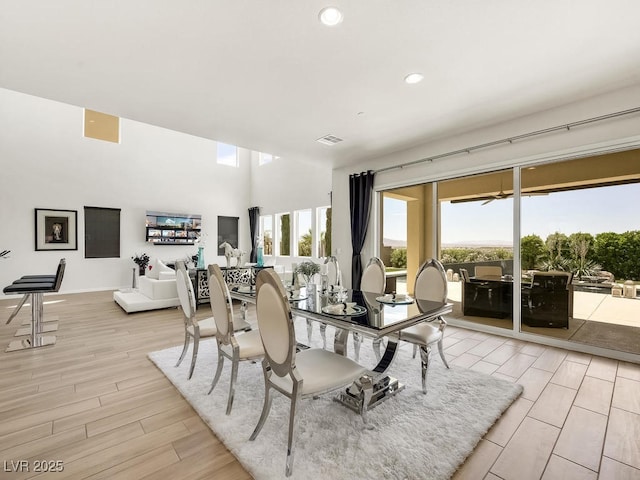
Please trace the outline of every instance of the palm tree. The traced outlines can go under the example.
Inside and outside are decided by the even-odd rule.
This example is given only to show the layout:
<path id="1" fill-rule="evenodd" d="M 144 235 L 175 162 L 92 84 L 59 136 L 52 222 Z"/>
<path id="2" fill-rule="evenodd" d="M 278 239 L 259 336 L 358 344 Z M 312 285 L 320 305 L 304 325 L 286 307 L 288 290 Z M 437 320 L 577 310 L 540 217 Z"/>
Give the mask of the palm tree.
<path id="1" fill-rule="evenodd" d="M 298 256 L 306 256 L 311 257 L 312 233 L 310 228 L 309 231 L 301 236 L 298 243 Z"/>

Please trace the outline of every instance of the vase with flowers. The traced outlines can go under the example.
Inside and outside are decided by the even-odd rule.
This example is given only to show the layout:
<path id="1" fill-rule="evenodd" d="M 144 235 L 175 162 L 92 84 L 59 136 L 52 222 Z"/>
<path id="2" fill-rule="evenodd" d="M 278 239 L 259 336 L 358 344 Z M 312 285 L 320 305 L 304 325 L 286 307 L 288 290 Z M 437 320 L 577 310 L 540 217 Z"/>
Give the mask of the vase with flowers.
<path id="1" fill-rule="evenodd" d="M 306 287 L 309 290 L 313 284 L 313 278 L 316 274 L 320 272 L 320 265 L 310 261 L 305 261 L 296 266 L 295 272 L 302 275 L 304 279 Z"/>
<path id="2" fill-rule="evenodd" d="M 150 257 L 145 253 L 141 253 L 143 254 L 135 254 L 135 256 L 131 257 L 136 264 L 138 265 L 139 273 L 141 276 L 145 274 L 145 271 L 149 263 L 150 259 Z"/>

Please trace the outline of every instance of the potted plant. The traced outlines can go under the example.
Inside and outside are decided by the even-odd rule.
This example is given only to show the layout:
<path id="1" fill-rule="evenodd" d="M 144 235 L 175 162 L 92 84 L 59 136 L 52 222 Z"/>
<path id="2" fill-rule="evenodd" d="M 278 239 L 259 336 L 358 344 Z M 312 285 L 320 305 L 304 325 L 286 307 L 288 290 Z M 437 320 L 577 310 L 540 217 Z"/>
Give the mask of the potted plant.
<path id="1" fill-rule="evenodd" d="M 146 267 L 149 265 L 150 257 L 145 253 L 139 255 L 135 254 L 132 258 L 134 262 L 138 265 L 140 275 L 144 275 L 145 273 Z"/>

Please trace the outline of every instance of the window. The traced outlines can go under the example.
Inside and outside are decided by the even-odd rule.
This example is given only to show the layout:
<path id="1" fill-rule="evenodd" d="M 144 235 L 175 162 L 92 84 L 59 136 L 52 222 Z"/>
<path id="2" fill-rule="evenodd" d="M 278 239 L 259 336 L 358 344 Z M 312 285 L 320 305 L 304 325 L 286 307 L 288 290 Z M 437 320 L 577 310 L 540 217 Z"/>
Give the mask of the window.
<path id="1" fill-rule="evenodd" d="M 114 208 L 88 207 L 84 206 L 85 220 L 85 258 L 120 258 L 120 209 Z"/>
<path id="2" fill-rule="evenodd" d="M 317 225 L 316 230 L 318 234 L 317 245 L 317 253 L 318 257 L 326 257 L 331 255 L 331 207 L 321 207 L 317 209 Z"/>
<path id="3" fill-rule="evenodd" d="M 520 245 L 522 274 L 521 303 L 521 331 L 546 336 L 555 336 L 557 331 L 570 332 L 569 341 L 613 348 L 631 353 L 638 352 L 637 347 L 624 339 L 637 335 L 638 323 L 633 320 L 631 310 L 611 310 L 614 286 L 623 286 L 627 280 L 636 285 L 640 280 L 639 264 L 640 236 L 638 232 L 637 201 L 640 196 L 640 156 L 636 150 L 525 167 L 521 168 L 521 236 Z M 603 335 L 596 334 L 602 327 L 606 328 L 608 339 L 617 338 L 615 342 L 603 339 Z M 570 287 L 566 284 L 569 278 L 573 281 Z"/>
<path id="4" fill-rule="evenodd" d="M 238 147 L 219 142 L 217 144 L 217 163 L 223 165 L 235 167 L 239 167 L 238 154 Z"/>
<path id="5" fill-rule="evenodd" d="M 312 257 L 312 213 L 311 209 L 296 211 L 295 214 L 296 221 L 295 226 L 295 238 L 297 250 L 296 255 L 303 257 Z"/>
<path id="6" fill-rule="evenodd" d="M 266 216 L 260 216 L 260 235 L 263 241 L 263 251 L 264 255 L 273 255 L 273 218 L 270 214 Z"/>
<path id="7" fill-rule="evenodd" d="M 383 233 L 382 238 L 383 243 L 381 255 L 385 266 L 402 269 L 407 269 L 407 219 L 408 201 L 404 198 L 400 196 L 396 197 L 390 192 L 383 193 L 383 214 L 382 229 Z"/>
<path id="8" fill-rule="evenodd" d="M 219 247 L 225 242 L 229 243 L 234 248 L 239 248 L 239 244 L 238 225 L 239 217 L 218 216 L 218 255 L 224 255 L 225 251 L 225 247 Z"/>
<path id="9" fill-rule="evenodd" d="M 276 255 L 286 256 L 290 256 L 291 233 L 290 226 L 290 213 L 280 214 L 276 216 L 276 225 L 278 233 L 277 242 L 278 240 Z"/>
<path id="10" fill-rule="evenodd" d="M 454 315 L 461 315 L 464 320 L 506 329 L 513 329 L 513 286 L 511 281 L 502 281 L 500 277 L 513 278 L 513 171 L 508 169 L 438 182 L 438 195 L 440 214 L 440 259 L 445 269 L 458 274 L 462 278 L 469 277 L 470 281 L 464 281 L 464 290 L 460 283 L 452 282 L 448 297 L 455 303 Z"/>
<path id="11" fill-rule="evenodd" d="M 274 160 L 279 158 L 279 157 L 272 154 L 261 152 L 259 152 L 259 154 L 258 165 L 261 166 L 271 162 Z"/>

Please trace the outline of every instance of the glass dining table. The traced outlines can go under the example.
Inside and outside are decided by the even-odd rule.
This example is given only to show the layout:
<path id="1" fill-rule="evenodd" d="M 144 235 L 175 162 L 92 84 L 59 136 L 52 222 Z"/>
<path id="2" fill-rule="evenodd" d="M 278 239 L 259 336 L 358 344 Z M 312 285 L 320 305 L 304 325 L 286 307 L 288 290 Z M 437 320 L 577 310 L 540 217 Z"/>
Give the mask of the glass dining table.
<path id="1" fill-rule="evenodd" d="M 356 290 L 347 290 L 340 293 L 322 291 L 317 287 L 308 289 L 302 288 L 298 291 L 288 291 L 292 314 L 335 327 L 334 344 L 334 352 L 347 356 L 347 341 L 350 331 L 374 339 L 387 338 L 385 350 L 371 370 L 343 392 L 338 395 L 337 400 L 356 411 L 368 410 L 401 391 L 404 385 L 386 373 L 398 353 L 399 331 L 424 321 L 431 321 L 452 312 L 452 304 L 409 297 L 397 301 L 392 298 L 375 293 Z M 256 303 L 256 293 L 255 286 L 237 286 L 230 285 L 229 289 L 231 297 L 242 302 L 241 310 L 244 318 L 247 304 Z"/>

